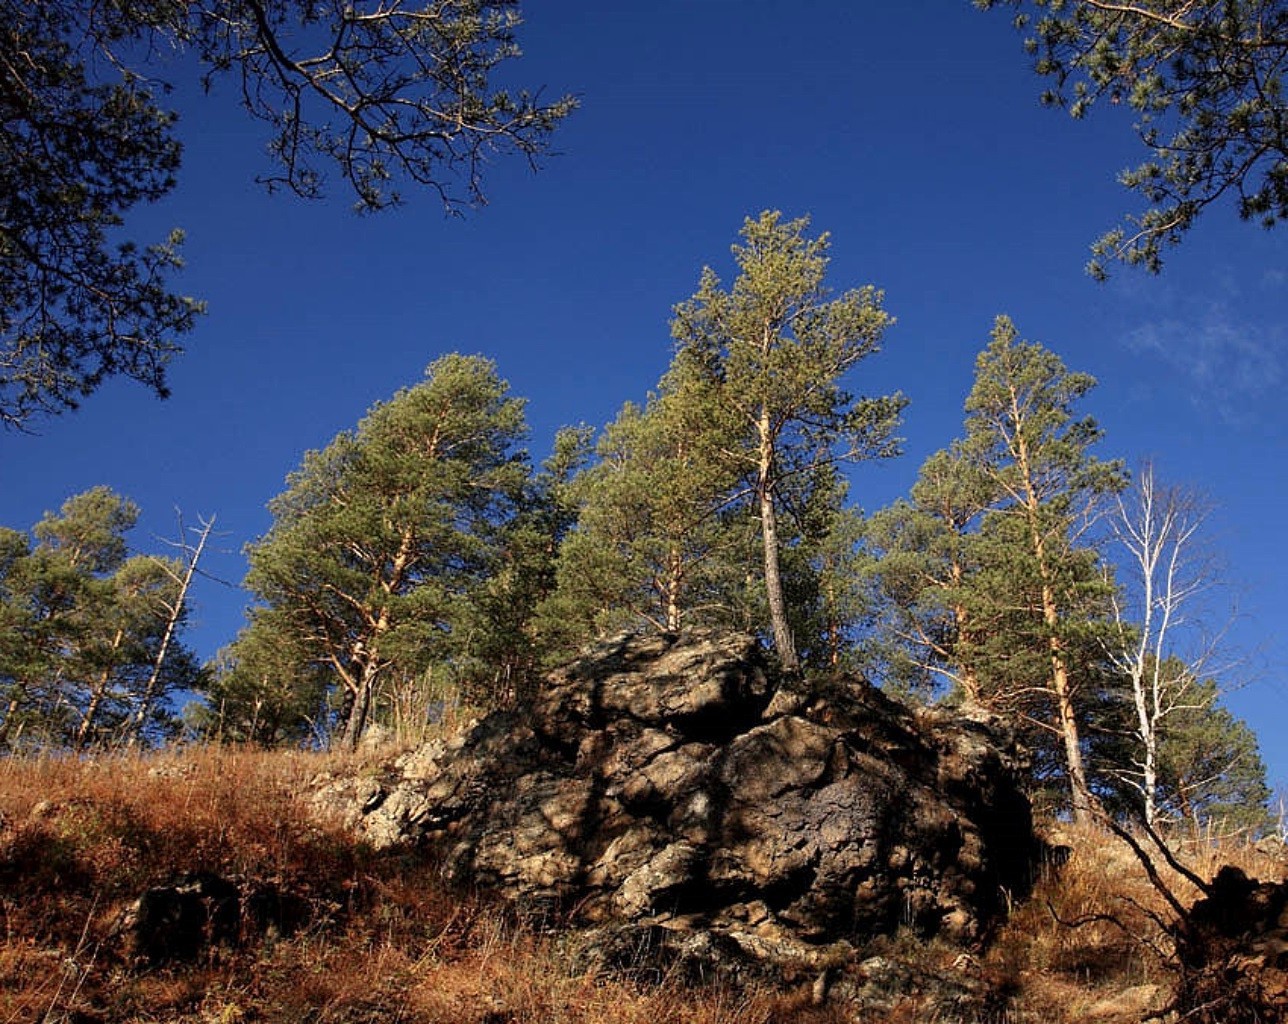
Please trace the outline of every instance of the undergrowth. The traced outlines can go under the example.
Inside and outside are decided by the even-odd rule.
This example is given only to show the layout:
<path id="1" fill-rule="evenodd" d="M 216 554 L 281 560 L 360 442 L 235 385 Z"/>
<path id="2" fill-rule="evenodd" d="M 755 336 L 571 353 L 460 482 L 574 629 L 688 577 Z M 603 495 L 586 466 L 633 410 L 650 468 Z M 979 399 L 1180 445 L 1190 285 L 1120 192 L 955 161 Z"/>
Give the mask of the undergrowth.
<path id="1" fill-rule="evenodd" d="M 137 1021 L 203 1024 L 407 1022 L 413 1024 L 822 1024 L 860 1020 L 870 1024 L 949 1024 L 908 1006 L 877 1020 L 836 1002 L 815 1006 L 808 987 L 778 991 L 767 985 L 693 987 L 676 978 L 629 978 L 575 966 L 568 935 L 529 926 L 481 896 L 451 889 L 428 859 L 371 852 L 310 810 L 311 779 L 342 767 L 329 755 L 210 747 L 133 757 L 0 759 L 0 1024 L 90 1024 Z M 1032 896 L 1016 908 L 988 948 L 959 957 L 960 965 L 1011 997 L 1005 1019 L 990 1023 L 1139 1020 L 1143 1009 L 1165 1003 L 1167 943 L 1156 896 L 1128 851 L 1103 833 L 1066 831 L 1054 838 L 1071 849 L 1066 864 L 1046 868 Z M 147 889 L 201 871 L 232 880 L 245 892 L 275 894 L 281 918 L 183 964 L 150 964 L 132 949 L 129 926 L 132 903 Z M 1272 869 L 1252 848 L 1206 846 L 1201 852 L 1200 874 L 1228 861 L 1265 877 Z M 902 958 L 946 958 L 954 952 L 906 938 L 887 945 Z M 282 912 L 281 894 L 289 894 L 294 912 Z"/>

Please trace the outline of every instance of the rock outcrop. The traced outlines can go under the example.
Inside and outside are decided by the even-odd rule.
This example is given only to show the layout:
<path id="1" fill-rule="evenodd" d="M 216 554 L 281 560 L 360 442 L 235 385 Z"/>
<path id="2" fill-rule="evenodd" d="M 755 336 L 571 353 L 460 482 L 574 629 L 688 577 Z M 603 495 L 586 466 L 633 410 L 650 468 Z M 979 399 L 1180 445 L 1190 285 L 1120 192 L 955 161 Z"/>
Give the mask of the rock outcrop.
<path id="1" fill-rule="evenodd" d="M 1196 1024 L 1244 1024 L 1288 1020 L 1288 881 L 1264 882 L 1249 877 L 1238 867 L 1225 866 L 1215 875 L 1206 892 L 1173 926 L 1178 983 L 1171 1008 Z"/>
<path id="2" fill-rule="evenodd" d="M 373 846 L 416 845 L 436 848 L 449 875 L 538 912 L 554 912 L 601 930 L 604 950 L 669 947 L 707 961 L 728 953 L 758 962 L 823 970 L 847 958 L 853 944 L 905 926 L 969 942 L 983 936 L 1010 896 L 1026 891 L 1037 846 L 1008 745 L 991 724 L 954 712 L 908 709 L 858 680 L 841 679 L 807 693 L 779 686 L 768 661 L 750 636 L 706 635 L 690 637 L 632 636 L 617 638 L 548 678 L 538 697 L 518 708 L 492 713 L 452 741 L 435 743 L 403 756 L 378 778 L 326 780 L 319 801 L 342 812 Z"/>

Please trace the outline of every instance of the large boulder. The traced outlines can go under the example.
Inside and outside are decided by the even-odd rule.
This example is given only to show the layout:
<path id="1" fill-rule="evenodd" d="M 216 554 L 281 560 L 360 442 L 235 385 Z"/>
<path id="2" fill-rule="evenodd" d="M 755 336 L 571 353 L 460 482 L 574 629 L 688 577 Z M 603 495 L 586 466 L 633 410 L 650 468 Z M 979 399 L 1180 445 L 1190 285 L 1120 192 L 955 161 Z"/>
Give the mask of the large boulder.
<path id="1" fill-rule="evenodd" d="M 764 653 L 749 635 L 620 636 L 548 678 L 536 698 L 514 709 L 492 713 L 456 738 L 405 754 L 380 778 L 328 780 L 319 797 L 341 810 L 373 846 L 412 844 L 438 849 L 451 876 L 537 910 L 557 909 L 598 928 L 620 947 L 626 935 L 700 937 L 702 947 L 735 948 L 754 961 L 828 966 L 843 947 L 904 927 L 970 942 L 983 936 L 1011 896 L 1027 890 L 1037 846 L 1009 743 L 989 722 L 957 712 L 907 708 L 857 679 L 840 678 L 808 690 L 779 685 Z"/>

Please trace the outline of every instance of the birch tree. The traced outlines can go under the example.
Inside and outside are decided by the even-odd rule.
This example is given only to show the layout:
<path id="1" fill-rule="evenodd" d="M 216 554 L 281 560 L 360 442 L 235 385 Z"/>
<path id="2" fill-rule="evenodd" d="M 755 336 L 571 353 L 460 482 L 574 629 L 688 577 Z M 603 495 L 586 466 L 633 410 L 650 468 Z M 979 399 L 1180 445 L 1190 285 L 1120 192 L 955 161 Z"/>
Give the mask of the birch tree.
<path id="1" fill-rule="evenodd" d="M 1204 597 L 1217 583 L 1212 563 L 1203 554 L 1199 537 L 1208 515 L 1207 506 L 1193 493 L 1159 484 L 1154 466 L 1147 462 L 1136 475 L 1130 489 L 1117 496 L 1110 533 L 1121 556 L 1117 587 L 1112 592 L 1113 630 L 1106 648 L 1113 665 L 1129 683 L 1134 719 L 1132 763 L 1113 770 L 1139 794 L 1145 823 L 1154 827 L 1159 814 L 1161 753 L 1168 726 L 1210 708 L 1216 697 L 1215 687 L 1204 682 L 1216 670 L 1217 637 L 1207 637 L 1198 618 Z"/>

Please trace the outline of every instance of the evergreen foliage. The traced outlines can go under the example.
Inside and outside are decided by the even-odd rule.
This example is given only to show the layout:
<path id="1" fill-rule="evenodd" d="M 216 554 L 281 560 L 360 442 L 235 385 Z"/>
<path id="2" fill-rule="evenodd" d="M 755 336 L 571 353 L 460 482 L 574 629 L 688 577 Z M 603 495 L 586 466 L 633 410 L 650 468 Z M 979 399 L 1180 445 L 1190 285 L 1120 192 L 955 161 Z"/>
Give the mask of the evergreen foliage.
<path id="1" fill-rule="evenodd" d="M 545 105 L 526 92 L 512 93 L 492 82 L 501 66 L 518 55 L 516 0 L 424 0 L 416 5 L 356 5 L 342 2 L 226 0 L 197 4 L 150 1 L 99 4 L 75 0 L 0 0 L 0 423 L 20 427 L 34 415 L 73 408 L 111 375 L 129 376 L 164 397 L 167 365 L 203 308 L 199 302 L 172 292 L 168 278 L 180 267 L 181 231 L 148 248 L 114 239 L 131 209 L 166 196 L 175 186 L 182 148 L 174 133 L 176 116 L 158 98 L 168 89 L 156 56 L 168 50 L 193 52 L 205 69 L 205 83 L 232 74 L 248 116 L 268 126 L 274 169 L 265 180 L 309 197 L 322 194 L 329 165 L 352 191 L 359 209 L 375 210 L 400 202 L 399 183 L 433 190 L 449 209 L 483 201 L 482 165 L 489 154 L 512 151 L 535 163 L 555 127 L 576 105 L 569 97 Z"/>
<path id="2" fill-rule="evenodd" d="M 562 621 L 566 648 L 600 633 L 639 626 L 667 633 L 698 625 L 748 626 L 747 566 L 752 538 L 736 507 L 745 487 L 739 475 L 722 460 L 720 450 L 734 429 L 686 358 L 679 357 L 643 408 L 628 402 L 597 441 L 595 463 L 578 476 L 569 493 L 578 506 L 577 529 L 567 537 L 560 555 L 557 593 L 542 614 L 552 626 Z"/>
<path id="3" fill-rule="evenodd" d="M 883 295 L 870 285 L 834 296 L 827 283 L 829 236 L 808 237 L 809 218 L 784 221 L 777 211 L 746 219 L 733 254 L 740 273 L 728 290 L 709 266 L 703 271 L 697 293 L 676 307 L 672 327 L 680 359 L 692 366 L 703 390 L 729 424 L 729 436 L 718 452 L 728 471 L 747 481 L 762 541 L 764 588 L 775 649 L 786 670 L 796 670 L 800 661 L 787 607 L 782 562 L 789 539 L 779 535 L 779 520 L 792 502 L 799 509 L 808 503 L 809 488 L 830 466 L 895 456 L 900 446 L 895 434 L 906 400 L 899 394 L 863 399 L 847 391 L 847 376 L 859 362 L 878 351 L 882 335 L 894 319 L 882 308 Z"/>
<path id="4" fill-rule="evenodd" d="M 57 514 L 47 513 L 29 535 L 12 529 L 0 529 L 0 734 L 0 747 L 35 745 L 75 749 L 132 742 L 140 729 L 147 739 L 168 736 L 176 727 L 167 696 L 198 685 L 202 674 L 191 651 L 173 643 L 162 658 L 161 645 L 173 611 L 180 601 L 180 566 L 172 560 L 146 555 L 128 555 L 125 536 L 137 521 L 138 507 L 103 486 L 69 498 Z M 176 621 L 183 625 L 182 607 Z"/>
<path id="5" fill-rule="evenodd" d="M 1138 193 L 1151 206 L 1095 242 L 1090 272 L 1102 278 L 1107 258 L 1159 271 L 1164 247 L 1177 244 L 1205 209 L 1226 197 L 1234 201 L 1240 217 L 1270 226 L 1288 216 L 1288 101 L 1284 76 L 1288 61 L 1288 6 L 1281 0 L 1146 0 L 1116 4 L 1087 0 L 974 0 L 981 9 L 1007 5 L 1017 10 L 1016 23 L 1030 33 L 1026 46 L 1036 59 L 1036 71 L 1054 81 L 1043 102 L 1064 105 L 1074 117 L 1083 117 L 1097 100 L 1130 106 L 1138 119 L 1137 129 L 1149 158 L 1120 176 L 1123 186 Z"/>
<path id="6" fill-rule="evenodd" d="M 529 472 L 526 455 L 516 447 L 526 434 L 522 401 L 511 397 L 490 360 L 452 354 L 429 365 L 423 382 L 374 407 L 354 431 L 341 432 L 324 450 L 309 452 L 284 491 L 268 505 L 274 521 L 269 533 L 250 547 L 246 585 L 262 604 L 251 611 L 250 624 L 229 653 L 242 722 L 261 697 L 281 708 L 283 670 L 300 679 L 306 707 L 320 670 L 335 698 L 344 744 L 354 747 L 369 722 L 378 684 L 391 675 L 413 672 L 461 653 L 461 623 L 470 604 L 498 571 L 503 541 L 515 529 Z M 260 659 L 265 643 L 298 660 L 267 674 Z"/>

